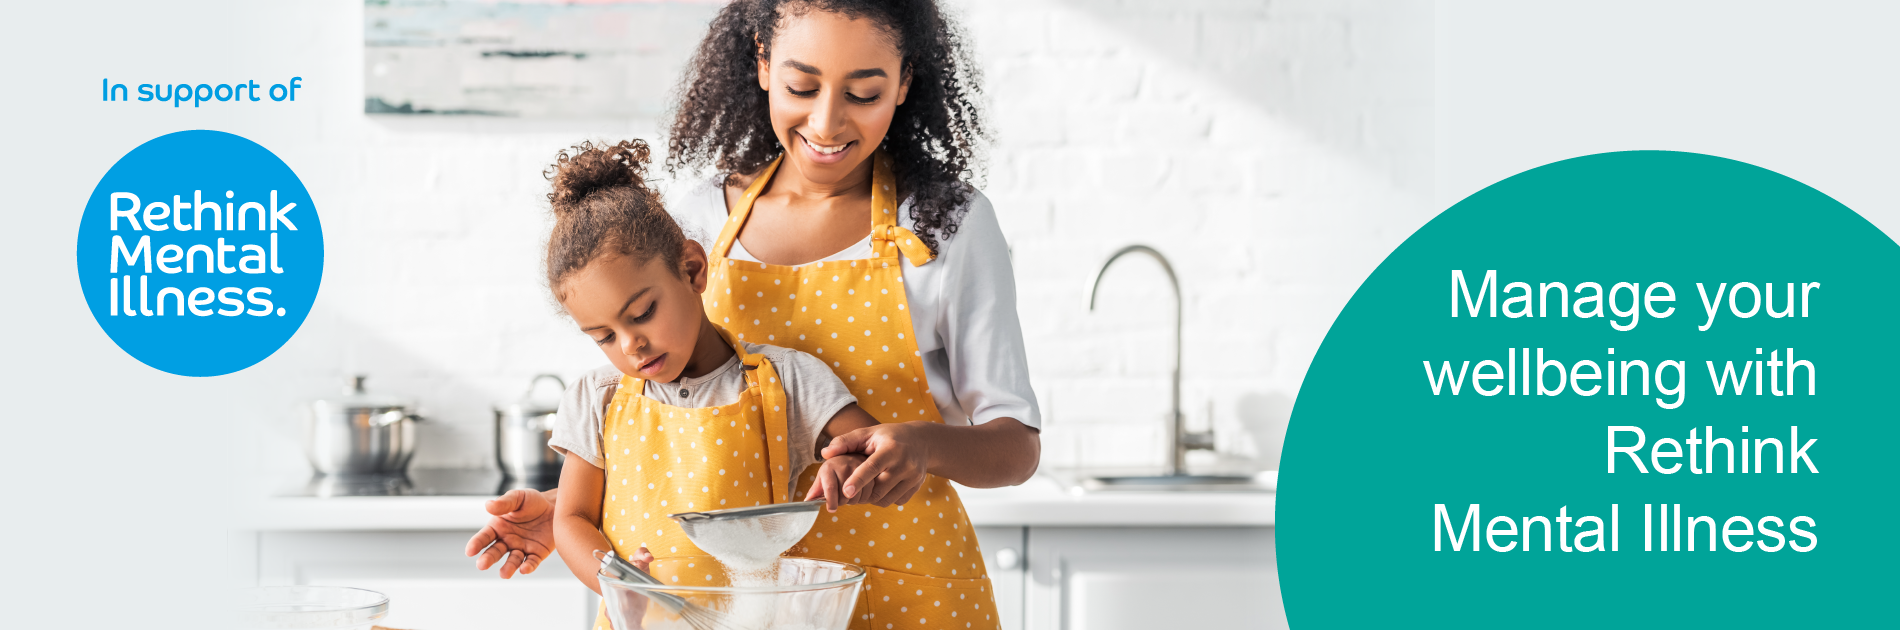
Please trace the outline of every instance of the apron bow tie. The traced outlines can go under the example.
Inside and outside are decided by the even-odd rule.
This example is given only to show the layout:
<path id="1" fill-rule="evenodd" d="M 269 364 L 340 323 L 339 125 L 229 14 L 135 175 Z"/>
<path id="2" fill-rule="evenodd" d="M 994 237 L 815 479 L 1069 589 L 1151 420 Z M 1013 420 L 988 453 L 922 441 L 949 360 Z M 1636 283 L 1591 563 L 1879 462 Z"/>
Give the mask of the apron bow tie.
<path id="1" fill-rule="evenodd" d="M 900 226 L 888 225 L 884 227 L 883 238 L 894 243 L 913 266 L 921 266 L 926 263 L 933 261 L 936 255 L 913 232 Z"/>

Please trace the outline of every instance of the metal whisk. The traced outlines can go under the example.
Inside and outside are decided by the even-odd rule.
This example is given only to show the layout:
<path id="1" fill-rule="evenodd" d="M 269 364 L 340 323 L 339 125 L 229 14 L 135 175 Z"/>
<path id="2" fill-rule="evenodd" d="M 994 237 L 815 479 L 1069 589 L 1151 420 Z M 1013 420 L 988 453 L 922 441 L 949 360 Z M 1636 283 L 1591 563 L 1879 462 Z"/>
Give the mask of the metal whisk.
<path id="1" fill-rule="evenodd" d="M 665 587 L 664 583 L 638 567 L 612 553 L 597 549 L 594 554 L 601 563 L 599 571 L 600 576 L 628 584 L 668 611 L 681 617 L 695 630 L 748 630 L 732 622 L 722 613 L 693 603 L 673 594 L 655 590 L 643 589 L 638 586 Z"/>

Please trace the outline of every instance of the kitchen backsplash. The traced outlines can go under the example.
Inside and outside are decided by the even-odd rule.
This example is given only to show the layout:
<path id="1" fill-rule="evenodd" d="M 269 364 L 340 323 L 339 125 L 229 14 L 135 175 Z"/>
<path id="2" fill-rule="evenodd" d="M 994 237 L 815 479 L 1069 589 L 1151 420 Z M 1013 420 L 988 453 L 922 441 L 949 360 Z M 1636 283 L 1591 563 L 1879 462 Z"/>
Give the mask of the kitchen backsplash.
<path id="1" fill-rule="evenodd" d="M 1431 216 L 1432 59 L 1407 52 L 1432 48 L 1430 4 L 1373 7 L 1333 2 L 967 0 L 955 3 L 983 69 L 994 143 L 983 188 L 994 203 L 1013 252 L 1021 317 L 1045 424 L 1045 466 L 1159 464 L 1167 403 L 1172 308 L 1162 274 L 1144 258 L 1122 261 L 1109 273 L 1096 311 L 1087 309 L 1087 282 L 1106 256 L 1127 243 L 1148 243 L 1172 258 L 1185 298 L 1183 406 L 1191 428 L 1213 424 L 1228 458 L 1249 457 L 1271 470 L 1302 375 L 1336 313 L 1383 256 Z M 286 377 L 292 397 L 329 394 L 351 373 L 368 373 L 370 390 L 413 396 L 425 417 L 415 467 L 491 466 L 493 404 L 519 396 L 537 372 L 573 376 L 605 361 L 556 309 L 542 285 L 538 255 L 546 226 L 543 169 L 555 151 L 583 138 L 659 137 L 660 120 L 565 122 L 474 118 L 425 119 L 364 115 L 359 85 L 329 96 L 318 135 L 331 153 L 290 155 L 321 202 L 329 254 L 323 291 L 301 334 L 261 368 Z M 300 465 L 292 424 L 295 400 L 261 423 L 265 465 L 287 470 Z M 328 3 L 311 21 L 319 29 L 363 29 L 360 4 Z M 338 72 L 362 72 L 362 49 L 338 48 Z M 682 30 L 661 45 L 692 48 L 700 33 Z"/>

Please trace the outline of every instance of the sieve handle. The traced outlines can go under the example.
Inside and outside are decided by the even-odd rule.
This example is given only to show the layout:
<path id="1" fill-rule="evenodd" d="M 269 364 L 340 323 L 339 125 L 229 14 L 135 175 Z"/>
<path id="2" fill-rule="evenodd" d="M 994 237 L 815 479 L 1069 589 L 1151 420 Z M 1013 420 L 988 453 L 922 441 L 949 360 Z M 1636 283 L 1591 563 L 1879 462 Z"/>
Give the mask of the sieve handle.
<path id="1" fill-rule="evenodd" d="M 668 517 L 680 522 L 691 522 L 753 518 L 778 514 L 816 511 L 825 504 L 824 500 L 783 503 L 700 512 L 687 512 L 668 514 Z"/>

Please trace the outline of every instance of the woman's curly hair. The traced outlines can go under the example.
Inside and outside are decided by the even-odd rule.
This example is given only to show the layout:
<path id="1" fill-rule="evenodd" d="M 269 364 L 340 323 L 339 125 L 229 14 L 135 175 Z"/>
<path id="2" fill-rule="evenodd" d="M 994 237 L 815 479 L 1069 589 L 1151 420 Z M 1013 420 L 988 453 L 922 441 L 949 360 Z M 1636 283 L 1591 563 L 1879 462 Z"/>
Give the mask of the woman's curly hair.
<path id="1" fill-rule="evenodd" d="M 771 125 L 767 92 L 758 88 L 757 62 L 761 55 L 769 58 L 776 32 L 787 18 L 815 10 L 841 14 L 856 20 L 867 18 L 884 28 L 899 52 L 910 85 L 906 102 L 896 108 L 892 123 L 880 147 L 891 156 L 900 200 L 909 195 L 915 232 L 934 252 L 940 241 L 954 235 L 974 188 L 970 182 L 979 168 L 977 143 L 988 138 L 976 102 L 979 97 L 980 72 L 969 57 L 961 31 L 942 13 L 934 0 L 734 0 L 717 14 L 684 75 L 669 140 L 666 168 L 673 173 L 710 166 L 733 183 L 738 175 L 755 173 L 784 152 Z"/>

